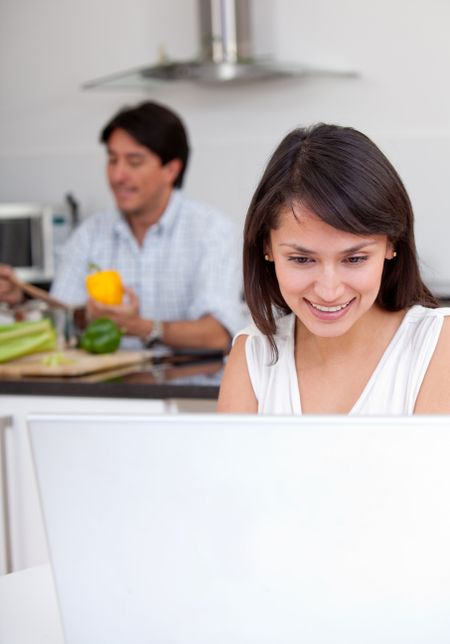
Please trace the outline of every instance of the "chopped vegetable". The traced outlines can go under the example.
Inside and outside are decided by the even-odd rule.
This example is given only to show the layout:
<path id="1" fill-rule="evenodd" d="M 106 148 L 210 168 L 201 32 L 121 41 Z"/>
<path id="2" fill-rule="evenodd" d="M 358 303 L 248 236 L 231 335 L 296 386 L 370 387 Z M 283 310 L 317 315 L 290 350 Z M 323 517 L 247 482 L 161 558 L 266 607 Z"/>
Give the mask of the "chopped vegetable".
<path id="1" fill-rule="evenodd" d="M 121 303 L 123 298 L 123 285 L 119 272 L 112 270 L 101 270 L 96 264 L 90 264 L 90 268 L 95 271 L 86 276 L 86 287 L 89 294 L 92 298 L 106 305 L 117 305 Z"/>
<path id="2" fill-rule="evenodd" d="M 52 353 L 42 358 L 42 363 L 46 366 L 51 366 L 51 367 L 69 364 L 75 363 L 75 360 L 61 353 Z"/>
<path id="3" fill-rule="evenodd" d="M 120 344 L 122 334 L 117 324 L 107 317 L 103 317 L 97 319 L 89 324 L 83 333 L 80 339 L 80 347 L 89 352 L 98 354 L 109 353 L 116 351 Z"/>
<path id="4" fill-rule="evenodd" d="M 18 322 L 0 326 L 0 363 L 9 361 L 22 356 L 34 353 L 53 350 L 56 346 L 57 335 L 55 329 L 48 318 L 43 320 Z"/>

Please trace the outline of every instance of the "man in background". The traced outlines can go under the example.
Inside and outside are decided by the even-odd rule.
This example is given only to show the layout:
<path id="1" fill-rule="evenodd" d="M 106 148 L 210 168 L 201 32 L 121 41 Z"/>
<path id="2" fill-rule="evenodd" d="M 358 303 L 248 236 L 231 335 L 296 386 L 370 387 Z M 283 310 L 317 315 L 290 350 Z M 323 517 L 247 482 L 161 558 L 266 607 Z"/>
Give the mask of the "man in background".
<path id="1" fill-rule="evenodd" d="M 76 305 L 86 304 L 87 319 L 106 316 L 114 320 L 127 336 L 125 347 L 148 346 L 158 341 L 175 348 L 190 348 L 227 349 L 231 338 L 241 325 L 239 245 L 231 222 L 216 210 L 187 198 L 181 190 L 189 155 L 189 146 L 186 130 L 179 117 L 172 110 L 153 102 L 145 102 L 135 107 L 123 109 L 110 120 L 101 132 L 100 139 L 107 151 L 107 178 L 116 203 L 116 210 L 91 216 L 76 229 L 65 246 L 51 289 L 51 294 L 69 304 Z M 91 264 L 119 271 L 125 286 L 125 297 L 122 305 L 108 306 L 87 297 L 85 282 Z M 11 268 L 3 266 L 0 270 L 0 300 L 12 303 L 20 301 L 23 295 L 8 278 Z"/>

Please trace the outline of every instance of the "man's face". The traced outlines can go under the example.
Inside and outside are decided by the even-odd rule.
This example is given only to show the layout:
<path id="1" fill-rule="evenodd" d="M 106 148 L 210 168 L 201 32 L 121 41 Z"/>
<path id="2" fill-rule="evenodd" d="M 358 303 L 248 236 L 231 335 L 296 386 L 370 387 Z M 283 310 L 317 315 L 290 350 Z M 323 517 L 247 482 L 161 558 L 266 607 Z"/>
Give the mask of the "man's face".
<path id="1" fill-rule="evenodd" d="M 114 195 L 117 207 L 125 216 L 159 216 L 167 204 L 174 182 L 179 170 L 180 162 L 175 160 L 163 165 L 159 157 L 137 141 L 122 129 L 115 129 L 107 142 L 107 175 L 110 187 Z"/>

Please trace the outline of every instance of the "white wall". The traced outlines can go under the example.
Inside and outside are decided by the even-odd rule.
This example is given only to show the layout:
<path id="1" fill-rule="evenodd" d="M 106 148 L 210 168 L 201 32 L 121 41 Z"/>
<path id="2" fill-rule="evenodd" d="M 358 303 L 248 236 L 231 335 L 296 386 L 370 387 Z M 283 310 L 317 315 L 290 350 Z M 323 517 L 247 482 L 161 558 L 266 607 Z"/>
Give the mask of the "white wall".
<path id="1" fill-rule="evenodd" d="M 268 156 L 283 135 L 293 127 L 322 120 L 357 127 L 373 138 L 391 159 L 405 181 L 416 210 L 418 244 L 427 277 L 450 295 L 450 254 L 446 248 L 450 229 L 447 186 L 450 182 L 450 88 L 448 69 L 450 61 L 450 1 L 438 0 L 254 0 L 254 11 L 262 27 L 257 38 L 257 51 L 272 51 L 278 60 L 359 71 L 358 79 L 325 76 L 257 84 L 240 88 L 202 88 L 184 84 L 159 87 L 150 93 L 117 91 L 81 91 L 81 83 L 100 76 L 155 62 L 161 44 L 172 58 L 192 58 L 197 50 L 196 0 L 41 0 L 0 0 L 0 201 L 21 200 L 61 201 L 68 190 L 76 194 L 84 216 L 111 203 L 103 174 L 103 151 L 97 140 L 99 129 L 118 107 L 148 98 L 164 102 L 181 113 L 189 129 L 194 149 L 186 187 L 190 194 L 219 206 L 241 224 L 250 197 Z"/>

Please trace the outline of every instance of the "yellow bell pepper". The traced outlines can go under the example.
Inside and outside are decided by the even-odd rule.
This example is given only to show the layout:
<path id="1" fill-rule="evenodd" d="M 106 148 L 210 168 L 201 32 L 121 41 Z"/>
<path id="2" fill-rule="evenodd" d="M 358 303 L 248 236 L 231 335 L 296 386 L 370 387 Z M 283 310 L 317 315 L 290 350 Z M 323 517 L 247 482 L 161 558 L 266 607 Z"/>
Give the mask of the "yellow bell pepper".
<path id="1" fill-rule="evenodd" d="M 89 266 L 95 270 L 86 277 L 86 287 L 89 294 L 92 298 L 106 305 L 116 305 L 121 303 L 123 298 L 123 284 L 119 273 L 114 270 L 102 270 L 96 265 Z"/>

